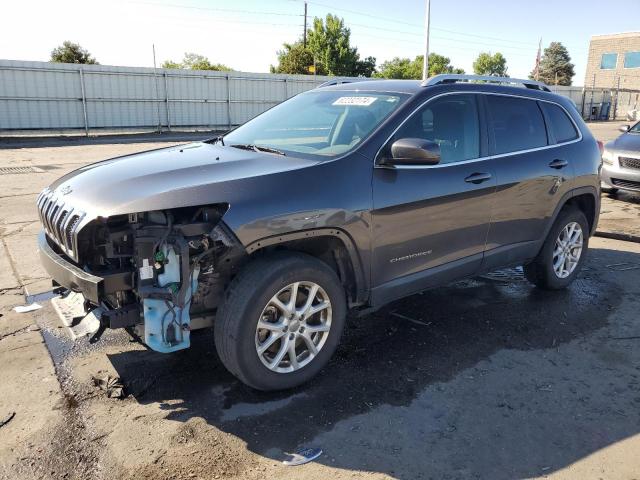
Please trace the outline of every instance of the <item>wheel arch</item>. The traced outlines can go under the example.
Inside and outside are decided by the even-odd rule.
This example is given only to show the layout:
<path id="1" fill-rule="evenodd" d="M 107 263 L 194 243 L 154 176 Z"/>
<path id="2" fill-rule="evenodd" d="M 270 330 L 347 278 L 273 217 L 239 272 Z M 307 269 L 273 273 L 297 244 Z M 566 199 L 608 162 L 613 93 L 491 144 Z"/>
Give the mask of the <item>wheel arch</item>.
<path id="1" fill-rule="evenodd" d="M 368 283 L 360 256 L 353 240 L 345 231 L 335 228 L 322 228 L 291 232 L 259 239 L 246 246 L 246 250 L 250 257 L 257 257 L 276 251 L 289 250 L 308 254 L 323 261 L 333 269 L 341 280 L 347 294 L 348 303 L 351 308 L 365 304 L 368 299 Z"/>
<path id="2" fill-rule="evenodd" d="M 591 186 L 587 186 L 577 188 L 566 193 L 558 203 L 544 233 L 543 239 L 546 238 L 550 230 L 563 209 L 571 206 L 575 206 L 581 210 L 585 215 L 589 224 L 590 236 L 595 232 L 597 225 L 599 214 L 599 199 L 596 188 Z"/>

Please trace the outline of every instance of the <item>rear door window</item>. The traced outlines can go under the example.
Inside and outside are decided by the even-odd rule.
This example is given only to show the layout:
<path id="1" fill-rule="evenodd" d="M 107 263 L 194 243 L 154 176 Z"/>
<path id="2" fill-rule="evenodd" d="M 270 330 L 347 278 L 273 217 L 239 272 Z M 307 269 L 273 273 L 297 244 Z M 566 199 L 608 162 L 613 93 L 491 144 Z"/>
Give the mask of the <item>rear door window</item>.
<path id="1" fill-rule="evenodd" d="M 490 128 L 493 138 L 493 154 L 501 154 L 531 149 L 546 146 L 548 143 L 545 125 L 542 113 L 536 101 L 522 98 L 497 95 L 486 95 Z"/>
<path id="2" fill-rule="evenodd" d="M 579 136 L 574 124 L 563 109 L 559 106 L 551 103 L 543 102 L 539 102 L 546 115 L 549 125 L 549 130 L 555 138 L 556 143 L 562 143 L 577 139 Z"/>

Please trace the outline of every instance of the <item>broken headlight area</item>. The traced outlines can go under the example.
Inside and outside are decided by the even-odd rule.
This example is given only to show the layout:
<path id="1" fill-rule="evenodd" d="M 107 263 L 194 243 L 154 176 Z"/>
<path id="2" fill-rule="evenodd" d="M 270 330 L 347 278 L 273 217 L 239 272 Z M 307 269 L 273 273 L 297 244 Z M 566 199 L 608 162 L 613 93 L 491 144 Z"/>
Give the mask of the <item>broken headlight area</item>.
<path id="1" fill-rule="evenodd" d="M 225 288 L 247 252 L 221 220 L 227 206 L 211 206 L 139 213 L 112 217 L 95 221 L 82 231 L 79 240 L 80 255 L 85 268 L 95 275 L 111 276 L 121 274 L 130 277 L 121 290 L 104 294 L 98 305 L 86 305 L 87 310 L 100 306 L 100 329 L 91 339 L 95 342 L 107 328 L 126 328 L 129 333 L 152 349 L 161 352 L 170 352 L 190 347 L 190 331 L 211 325 Z"/>

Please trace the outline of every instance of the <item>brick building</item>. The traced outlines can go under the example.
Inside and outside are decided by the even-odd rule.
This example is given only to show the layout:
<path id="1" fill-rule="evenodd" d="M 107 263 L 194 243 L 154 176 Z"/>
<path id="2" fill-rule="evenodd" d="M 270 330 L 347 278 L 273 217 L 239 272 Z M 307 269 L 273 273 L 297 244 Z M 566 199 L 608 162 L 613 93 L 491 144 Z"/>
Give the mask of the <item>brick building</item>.
<path id="1" fill-rule="evenodd" d="M 615 88 L 619 85 L 621 89 L 640 90 L 640 32 L 633 32 L 607 35 L 598 35 L 591 38 L 584 86 L 591 88 L 594 84 L 594 74 L 595 76 L 595 88 Z"/>

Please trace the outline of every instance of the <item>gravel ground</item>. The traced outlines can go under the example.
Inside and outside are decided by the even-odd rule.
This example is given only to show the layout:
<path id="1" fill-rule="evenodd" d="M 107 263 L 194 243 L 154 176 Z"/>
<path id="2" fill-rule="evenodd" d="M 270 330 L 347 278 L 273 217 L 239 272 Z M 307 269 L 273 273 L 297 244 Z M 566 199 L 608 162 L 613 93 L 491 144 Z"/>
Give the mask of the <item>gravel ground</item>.
<path id="1" fill-rule="evenodd" d="M 632 478 L 640 469 L 640 422 L 637 414 L 640 403 L 640 327 L 637 314 L 640 304 L 640 244 L 597 238 L 592 239 L 589 261 L 579 280 L 565 292 L 536 291 L 516 269 L 505 274 L 468 280 L 399 301 L 369 317 L 350 319 L 339 352 L 315 382 L 291 392 L 271 394 L 252 392 L 229 375 L 219 363 L 209 333 L 196 334 L 190 350 L 166 356 L 146 350 L 119 332 L 108 332 L 101 343 L 71 342 L 48 302 L 37 312 L 17 315 L 10 307 L 22 303 L 22 293 L 44 290 L 49 283 L 35 256 L 36 214 L 33 202 L 37 192 L 56 177 L 87 162 L 184 141 L 189 138 L 122 138 L 121 143 L 45 140 L 0 145 L 0 166 L 38 166 L 42 173 L 0 176 L 0 362 L 3 366 L 0 422 L 15 411 L 15 416 L 0 428 L 0 478 L 105 479 L 201 479 L 450 478 Z M 637 198 L 604 198 L 602 219 L 614 225 L 639 227 Z M 281 465 L 284 454 L 304 445 L 321 447 L 325 453 L 314 463 L 294 468 Z M 122 400 L 109 398 L 92 383 L 95 375 L 121 377 L 127 396 Z M 597 136 L 614 135 L 612 124 L 593 124 Z"/>

